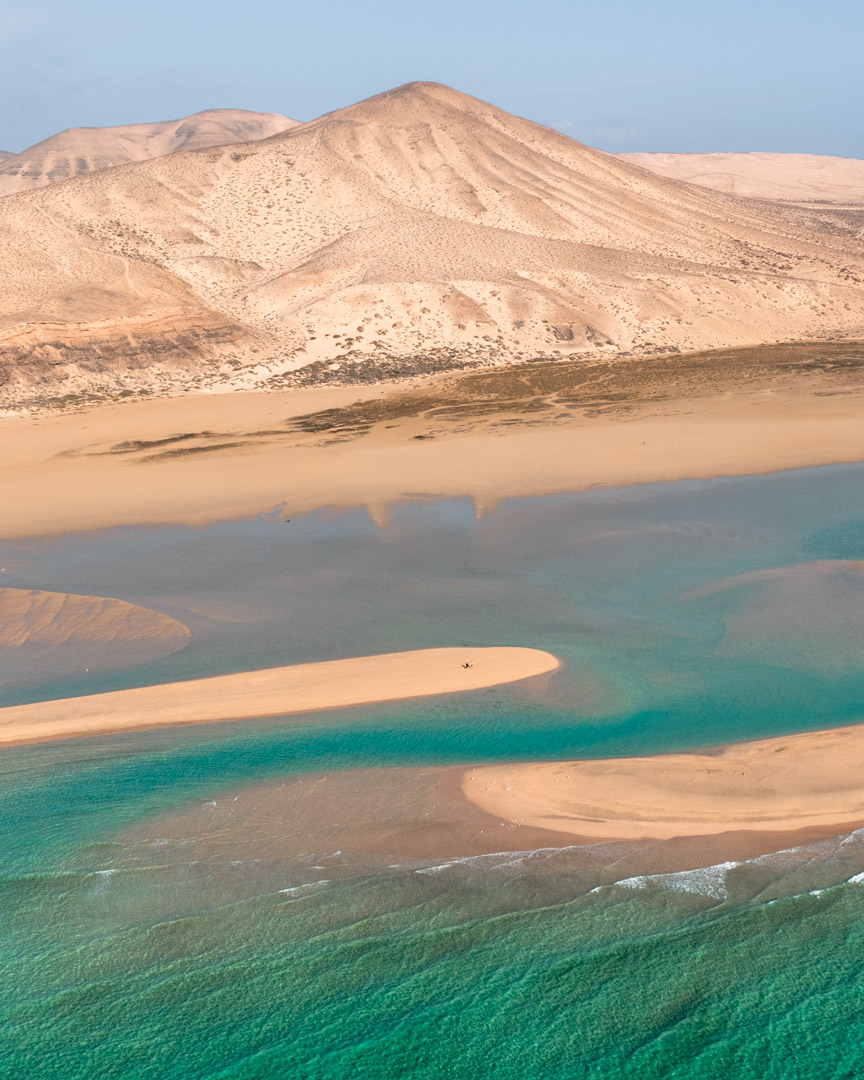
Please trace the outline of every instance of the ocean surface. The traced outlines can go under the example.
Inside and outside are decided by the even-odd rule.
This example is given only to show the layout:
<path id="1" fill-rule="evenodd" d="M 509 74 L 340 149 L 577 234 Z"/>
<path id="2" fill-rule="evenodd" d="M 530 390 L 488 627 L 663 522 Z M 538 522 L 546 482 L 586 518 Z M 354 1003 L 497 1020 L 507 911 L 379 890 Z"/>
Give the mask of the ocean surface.
<path id="1" fill-rule="evenodd" d="M 347 772 L 509 760 L 655 753 L 859 722 L 864 714 L 864 510 L 864 466 L 844 466 L 757 477 L 644 486 L 507 502 L 478 521 L 470 501 L 406 502 L 381 529 L 360 512 L 323 513 L 285 522 L 279 515 L 203 528 L 120 529 L 9 543 L 0 548 L 3 585 L 121 597 L 174 615 L 193 629 L 189 647 L 157 662 L 54 679 L 50 669 L 8 663 L 0 675 L 0 699 L 8 704 L 288 663 L 439 645 L 529 645 L 556 653 L 565 667 L 550 678 L 468 694 L 316 714 L 16 747 L 0 752 L 0 1077 L 33 1080 L 420 1078 L 847 1078 L 864 1076 L 864 833 L 797 844 L 775 853 L 670 871 L 638 844 L 509 851 L 504 829 L 499 852 L 420 859 L 395 847 L 385 858 L 350 854 L 351 816 L 344 818 L 345 844 L 280 846 L 280 837 L 299 832 L 295 810 L 265 820 L 274 844 L 248 846 L 229 809 L 257 786 L 345 780 Z"/>

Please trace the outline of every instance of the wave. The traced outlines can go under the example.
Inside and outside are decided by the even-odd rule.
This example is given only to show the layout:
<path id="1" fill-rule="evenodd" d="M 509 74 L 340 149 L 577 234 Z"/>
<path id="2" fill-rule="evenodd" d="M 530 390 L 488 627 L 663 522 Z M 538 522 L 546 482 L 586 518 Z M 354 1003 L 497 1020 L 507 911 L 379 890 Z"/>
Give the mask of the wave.
<path id="1" fill-rule="evenodd" d="M 441 872 L 450 869 L 474 869 L 482 871 L 528 871 L 536 869 L 569 869 L 574 861 L 584 863 L 586 868 L 595 868 L 619 861 L 623 857 L 637 853 L 654 842 L 635 841 L 631 842 L 606 842 L 593 845 L 575 845 L 495 852 L 466 856 L 456 856 L 440 863 L 423 863 L 419 865 L 415 862 L 392 863 L 388 868 L 394 870 L 414 869 L 415 873 L 427 874 Z"/>
<path id="2" fill-rule="evenodd" d="M 317 891 L 330 884 L 329 878 L 289 887 L 283 888 L 277 891 L 280 895 L 295 896 L 310 892 Z"/>
<path id="3" fill-rule="evenodd" d="M 730 861 L 704 867 L 670 873 L 651 875 L 639 875 L 619 880 L 613 885 L 631 889 L 646 890 L 655 887 L 694 894 L 720 900 L 728 900 L 727 877 L 729 871 L 743 865 L 738 861 Z"/>
<path id="4" fill-rule="evenodd" d="M 730 899 L 730 886 L 734 883 L 734 899 L 743 902 L 760 898 L 766 903 L 784 896 L 818 894 L 842 884 L 864 885 L 864 828 L 848 834 L 791 847 L 740 860 L 729 860 L 681 870 L 632 873 L 632 862 L 650 866 L 653 850 L 663 851 L 662 843 L 650 841 L 542 848 L 454 857 L 442 861 L 389 864 L 386 870 L 430 876 L 487 877 L 493 879 L 551 873 L 571 882 L 572 896 L 601 894 L 613 889 L 641 892 L 669 891 L 699 896 L 722 903 Z M 804 885 L 809 876 L 812 884 Z"/>

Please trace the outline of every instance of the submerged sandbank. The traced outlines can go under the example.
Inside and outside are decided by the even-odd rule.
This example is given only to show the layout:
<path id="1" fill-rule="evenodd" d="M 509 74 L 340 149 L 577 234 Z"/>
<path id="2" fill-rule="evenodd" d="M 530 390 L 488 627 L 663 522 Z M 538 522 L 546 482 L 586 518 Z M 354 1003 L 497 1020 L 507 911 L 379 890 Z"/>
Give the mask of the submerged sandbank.
<path id="1" fill-rule="evenodd" d="M 111 597 L 53 592 L 44 590 L 0 587 L 0 703 L 6 688 L 55 681 L 61 678 L 150 662 L 183 649 L 192 638 L 188 626 L 167 614 Z"/>
<path id="2" fill-rule="evenodd" d="M 864 724 L 732 745 L 704 754 L 674 754 L 635 758 L 480 766 L 463 773 L 462 790 L 471 803 L 502 820 L 582 837 L 626 839 L 704 836 L 735 830 L 770 832 L 849 826 L 864 821 Z"/>
<path id="3" fill-rule="evenodd" d="M 546 651 L 515 647 L 488 647 L 484 648 L 436 648 L 274 668 L 86 696 L 42 702 L 0 709 L 0 745 L 195 723 L 205 723 L 258 718 L 479 689 L 514 682 L 558 669 L 559 661 Z"/>
<path id="4" fill-rule="evenodd" d="M 170 616 L 115 598 L 54 592 L 42 590 L 0 587 L 0 648 L 19 648 L 31 645 L 60 645 L 82 643 L 109 645 L 145 642 L 165 642 L 164 652 L 182 648 L 192 635 L 186 626 Z"/>

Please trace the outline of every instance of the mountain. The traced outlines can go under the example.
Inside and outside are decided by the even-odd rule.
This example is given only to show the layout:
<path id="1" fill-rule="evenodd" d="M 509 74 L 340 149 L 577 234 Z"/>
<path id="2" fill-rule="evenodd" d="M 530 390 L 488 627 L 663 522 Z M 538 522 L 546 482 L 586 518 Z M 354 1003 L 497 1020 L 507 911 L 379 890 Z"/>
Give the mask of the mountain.
<path id="1" fill-rule="evenodd" d="M 265 387 L 344 378 L 369 381 L 477 364 L 562 356 L 596 358 L 864 333 L 864 246 L 861 226 L 851 217 L 731 197 L 668 179 L 441 85 L 415 82 L 258 142 L 184 152 L 79 177 L 66 183 L 0 200 L 0 233 L 7 256 L 0 265 L 0 399 L 8 407 L 85 394 L 175 392 L 196 387 Z"/>
<path id="2" fill-rule="evenodd" d="M 697 184 L 715 190 L 739 196 L 804 203 L 833 204 L 864 207 L 864 160 L 801 154 L 758 153 L 717 153 L 695 154 L 639 153 L 615 155 L 621 159 L 650 170 L 660 175 Z"/>
<path id="3" fill-rule="evenodd" d="M 0 196 L 46 185 L 88 172 L 186 150 L 258 140 L 297 126 L 297 122 L 279 114 L 261 113 L 227 109 L 206 110 L 180 120 L 114 127 L 67 129 L 15 155 L 0 151 Z"/>

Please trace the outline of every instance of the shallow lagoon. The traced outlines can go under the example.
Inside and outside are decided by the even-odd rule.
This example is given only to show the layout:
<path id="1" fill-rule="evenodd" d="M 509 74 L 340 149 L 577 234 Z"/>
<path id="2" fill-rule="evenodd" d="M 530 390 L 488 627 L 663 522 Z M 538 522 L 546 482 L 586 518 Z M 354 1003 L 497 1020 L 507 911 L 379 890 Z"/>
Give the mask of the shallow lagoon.
<path id="1" fill-rule="evenodd" d="M 853 1077 L 861 1068 L 857 989 L 863 887 L 851 879 L 864 868 L 864 846 L 856 836 L 761 862 L 672 877 L 614 874 L 619 855 L 595 849 L 596 873 L 586 871 L 585 852 L 346 867 L 336 851 L 310 851 L 306 860 L 202 860 L 195 842 L 157 846 L 161 819 L 231 799 L 248 784 L 356 768 L 658 752 L 854 722 L 864 717 L 864 574 L 847 563 L 864 557 L 863 467 L 851 466 L 759 477 L 611 490 L 506 503 L 478 522 L 469 502 L 405 504 L 381 530 L 360 513 L 320 514 L 285 523 L 276 517 L 195 529 L 120 530 L 5 545 L 3 584 L 123 597 L 173 614 L 194 629 L 190 647 L 155 664 L 63 680 L 4 681 L 5 701 L 22 701 L 307 660 L 437 645 L 515 644 L 549 649 L 566 662 L 560 675 L 520 687 L 295 718 L 140 733 L 5 750 L 0 767 L 3 861 L 2 997 L 7 1049 L 0 1075 L 41 1077 L 656 1076 Z"/>

